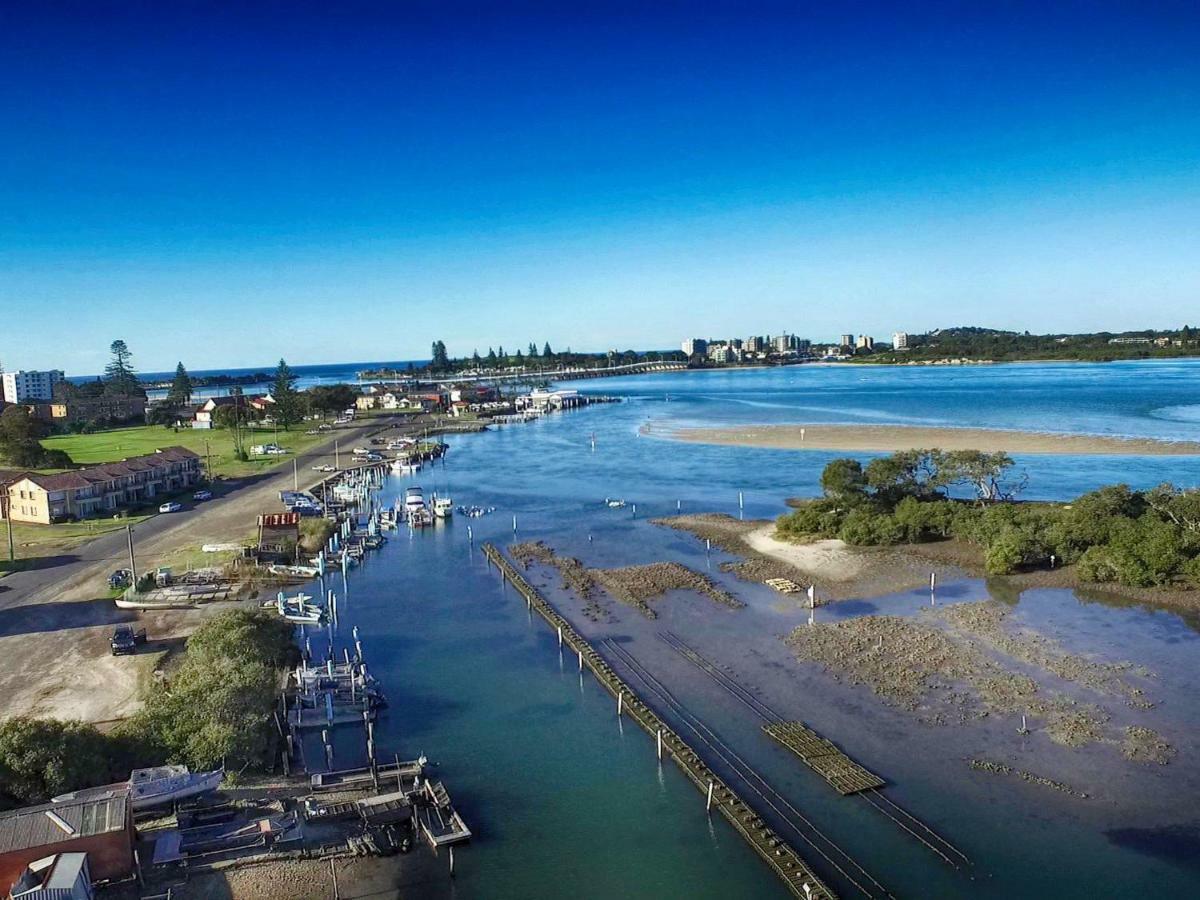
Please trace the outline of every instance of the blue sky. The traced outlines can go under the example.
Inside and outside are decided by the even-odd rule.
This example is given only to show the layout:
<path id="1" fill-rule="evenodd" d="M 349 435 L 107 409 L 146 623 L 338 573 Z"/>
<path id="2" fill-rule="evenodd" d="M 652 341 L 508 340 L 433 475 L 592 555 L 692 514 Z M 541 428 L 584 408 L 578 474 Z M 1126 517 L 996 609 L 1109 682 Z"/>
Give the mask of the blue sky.
<path id="1" fill-rule="evenodd" d="M 455 354 L 538 341 L 589 350 L 675 346 L 684 335 L 736 336 L 788 330 L 819 338 L 969 324 L 1047 331 L 1176 326 L 1200 318 L 1200 15 L 1196 3 L 963 4 L 253 4 L 252 12 L 205 4 L 4 4 L 0 9 L 0 122 L 0 358 L 6 366 L 97 372 L 112 338 L 125 338 L 142 370 L 239 366 L 421 357 L 437 337 Z"/>

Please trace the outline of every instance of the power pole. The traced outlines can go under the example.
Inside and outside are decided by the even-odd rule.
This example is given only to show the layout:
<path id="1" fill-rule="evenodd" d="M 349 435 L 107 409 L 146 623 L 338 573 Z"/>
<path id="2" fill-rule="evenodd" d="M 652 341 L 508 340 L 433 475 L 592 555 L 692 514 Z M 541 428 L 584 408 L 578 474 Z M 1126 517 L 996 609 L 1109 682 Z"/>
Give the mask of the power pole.
<path id="1" fill-rule="evenodd" d="M 0 485 L 0 502 L 3 506 L 3 514 L 6 524 L 8 548 L 8 557 L 10 562 L 15 561 L 15 556 L 13 526 L 11 516 L 11 502 L 8 491 L 8 485 Z"/>
<path id="2" fill-rule="evenodd" d="M 298 460 L 295 458 L 293 458 L 294 480 L 294 490 L 298 492 Z"/>
<path id="3" fill-rule="evenodd" d="M 211 460 L 210 444 L 208 440 L 205 441 L 206 471 L 207 477 L 210 483 L 213 481 L 213 476 Z"/>
<path id="4" fill-rule="evenodd" d="M 132 526 L 127 525 L 127 533 L 129 557 L 132 584 L 136 590 L 137 580 L 137 572 L 134 553 L 132 533 Z"/>

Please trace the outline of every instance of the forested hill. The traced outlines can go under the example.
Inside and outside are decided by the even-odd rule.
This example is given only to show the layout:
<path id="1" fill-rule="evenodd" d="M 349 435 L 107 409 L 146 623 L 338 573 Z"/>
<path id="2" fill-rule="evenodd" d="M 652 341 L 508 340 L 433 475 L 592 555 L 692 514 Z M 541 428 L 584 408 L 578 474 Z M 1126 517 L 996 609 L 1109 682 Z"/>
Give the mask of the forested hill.
<path id="1" fill-rule="evenodd" d="M 993 360 L 1070 359 L 1095 361 L 1200 355 L 1200 332 L 1188 325 L 1177 330 L 1079 334 L 1053 334 L 1041 335 L 976 327 L 958 327 L 942 329 L 922 335 L 909 335 L 909 348 L 905 350 L 882 349 L 874 353 L 857 357 L 862 362 L 913 362 L 951 359 Z"/>

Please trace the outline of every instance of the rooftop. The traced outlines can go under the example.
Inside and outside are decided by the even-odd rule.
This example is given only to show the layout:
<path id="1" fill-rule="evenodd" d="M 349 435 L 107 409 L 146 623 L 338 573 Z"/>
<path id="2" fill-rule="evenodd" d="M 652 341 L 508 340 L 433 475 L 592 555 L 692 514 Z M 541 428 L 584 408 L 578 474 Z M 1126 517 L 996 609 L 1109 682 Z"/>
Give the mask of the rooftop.
<path id="1" fill-rule="evenodd" d="M 102 796 L 29 807 L 0 815 L 0 854 L 52 845 L 63 842 L 123 830 L 126 824 L 128 799 L 128 790 L 115 790 Z"/>
<path id="2" fill-rule="evenodd" d="M 112 481 L 118 478 L 162 467 L 171 463 L 200 458 L 198 454 L 180 445 L 158 450 L 154 453 L 130 458 L 118 462 L 102 464 L 50 475 L 27 473 L 24 477 L 45 490 L 54 491 L 87 487 Z"/>

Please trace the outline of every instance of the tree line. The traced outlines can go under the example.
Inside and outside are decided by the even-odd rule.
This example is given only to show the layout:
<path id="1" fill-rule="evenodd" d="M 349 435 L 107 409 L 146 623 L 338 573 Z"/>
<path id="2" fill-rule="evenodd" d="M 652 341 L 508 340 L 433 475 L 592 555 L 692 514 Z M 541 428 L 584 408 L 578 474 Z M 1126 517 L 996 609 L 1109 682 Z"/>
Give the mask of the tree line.
<path id="1" fill-rule="evenodd" d="M 821 473 L 822 496 L 780 517 L 776 526 L 783 537 L 837 537 L 852 545 L 881 546 L 958 538 L 981 548 L 987 573 L 1002 574 L 1072 564 L 1083 581 L 1141 587 L 1200 587 L 1200 492 L 1165 484 L 1148 491 L 1136 491 L 1120 483 L 1087 493 L 1068 504 L 1013 502 L 1026 481 L 1012 472 L 1013 462 L 1007 454 L 970 451 L 910 450 L 873 460 L 865 466 L 849 457 L 830 462 Z M 970 501 L 951 496 L 953 491 L 971 496 Z"/>

